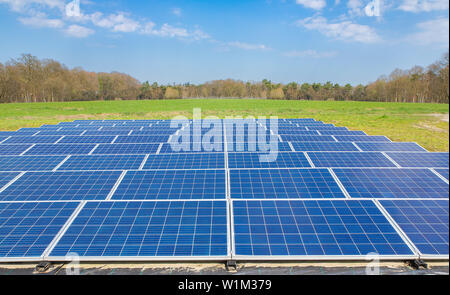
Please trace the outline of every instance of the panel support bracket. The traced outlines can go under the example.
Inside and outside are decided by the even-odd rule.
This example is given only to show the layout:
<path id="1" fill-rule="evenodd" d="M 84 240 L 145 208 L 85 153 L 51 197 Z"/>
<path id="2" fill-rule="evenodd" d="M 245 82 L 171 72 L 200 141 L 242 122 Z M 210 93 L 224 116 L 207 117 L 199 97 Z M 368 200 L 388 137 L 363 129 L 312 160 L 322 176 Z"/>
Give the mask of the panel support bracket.
<path id="1" fill-rule="evenodd" d="M 237 271 L 237 262 L 234 260 L 227 260 L 225 264 L 226 269 L 228 272 L 233 271 L 233 272 Z"/>
<path id="2" fill-rule="evenodd" d="M 415 259 L 417 260 L 410 260 L 406 261 L 406 264 L 412 268 L 416 270 L 422 269 L 428 269 L 428 264 L 424 262 L 424 261 L 420 259 Z"/>

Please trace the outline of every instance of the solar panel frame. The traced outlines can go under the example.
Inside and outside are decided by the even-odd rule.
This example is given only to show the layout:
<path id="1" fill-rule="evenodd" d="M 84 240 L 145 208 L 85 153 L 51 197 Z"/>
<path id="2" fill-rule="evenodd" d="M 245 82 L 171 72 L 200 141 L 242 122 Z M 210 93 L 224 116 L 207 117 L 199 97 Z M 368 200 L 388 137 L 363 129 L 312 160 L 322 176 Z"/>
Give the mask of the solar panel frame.
<path id="1" fill-rule="evenodd" d="M 442 168 L 444 169 L 434 169 L 437 173 L 449 181 L 449 169 L 447 168 L 448 169 Z"/>
<path id="2" fill-rule="evenodd" d="M 449 168 L 449 153 L 434 153 L 430 152 L 422 153 L 416 152 L 418 153 L 409 153 L 403 152 L 405 153 L 395 152 L 387 152 L 386 154 L 402 167 L 412 167 L 435 168 Z"/>
<path id="3" fill-rule="evenodd" d="M 21 173 L 15 172 L 0 172 L 0 192 L 2 192 L 2 189 L 11 181 Z"/>
<path id="4" fill-rule="evenodd" d="M 167 170 L 180 169 L 184 170 L 189 169 L 225 169 L 225 155 L 222 153 L 172 153 L 170 154 L 165 154 L 149 155 L 145 163 L 142 168 L 142 170 Z"/>

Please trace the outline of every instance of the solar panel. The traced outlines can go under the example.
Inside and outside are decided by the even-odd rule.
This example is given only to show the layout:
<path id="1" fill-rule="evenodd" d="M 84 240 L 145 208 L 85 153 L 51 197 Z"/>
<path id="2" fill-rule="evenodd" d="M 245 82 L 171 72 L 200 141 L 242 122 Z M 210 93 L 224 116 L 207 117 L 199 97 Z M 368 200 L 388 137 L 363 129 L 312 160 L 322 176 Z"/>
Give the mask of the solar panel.
<path id="1" fill-rule="evenodd" d="M 350 142 L 291 142 L 292 146 L 294 147 L 295 151 L 358 151 L 358 149 Z"/>
<path id="2" fill-rule="evenodd" d="M 349 130 L 345 127 L 335 127 L 331 126 L 315 125 L 306 125 L 307 129 L 310 130 L 317 130 L 320 131 L 318 132 L 327 130 L 334 131 L 345 131 Z"/>
<path id="3" fill-rule="evenodd" d="M 0 131 L 0 137 L 1 137 L 0 141 L 4 140 L 5 139 L 10 136 L 16 135 L 16 132 L 12 131 Z"/>
<path id="4" fill-rule="evenodd" d="M 111 143 L 115 138 L 115 136 L 66 136 L 57 143 L 64 144 L 73 144 L 77 143 L 82 144 L 92 144 Z"/>
<path id="5" fill-rule="evenodd" d="M 390 141 L 387 137 L 383 136 L 335 136 L 336 139 L 340 142 L 385 142 L 390 142 Z"/>
<path id="6" fill-rule="evenodd" d="M 31 144 L 10 145 L 5 144 L 0 144 L 0 155 L 19 155 L 21 154 L 29 148 L 31 147 Z"/>
<path id="7" fill-rule="evenodd" d="M 40 257 L 55 237 L 79 204 L 75 202 L 54 202 L 39 202 L 35 203 L 0 203 L 0 257 L 5 258 L 25 258 Z"/>
<path id="8" fill-rule="evenodd" d="M 78 136 L 80 135 L 85 131 L 80 129 L 81 130 L 62 130 L 58 131 L 54 130 L 42 130 L 35 134 L 35 136 Z"/>
<path id="9" fill-rule="evenodd" d="M 236 142 L 232 143 L 227 143 L 227 151 L 230 152 L 267 152 L 271 150 L 286 151 L 292 151 L 292 150 L 288 142 L 282 142 L 264 143 L 262 144 L 258 142 L 253 143 L 243 142 Z"/>
<path id="10" fill-rule="evenodd" d="M 449 180 L 449 169 L 433 169 L 437 172 L 442 176 L 448 180 Z"/>
<path id="11" fill-rule="evenodd" d="M 369 169 L 365 168 L 363 169 L 333 169 L 333 170 L 352 198 L 448 198 L 450 186 L 428 169 Z"/>
<path id="12" fill-rule="evenodd" d="M 130 135 L 132 136 L 119 136 L 115 142 L 116 143 L 158 143 L 167 142 L 169 138 L 169 136 L 134 136 Z"/>
<path id="13" fill-rule="evenodd" d="M 0 172 L 0 190 L 7 184 L 17 176 L 20 174 L 16 172 Z"/>
<path id="14" fill-rule="evenodd" d="M 225 170 L 168 170 L 164 171 L 128 171 L 118 187 L 112 198 L 114 200 L 165 200 L 192 199 L 225 199 L 226 184 L 225 177 Z"/>
<path id="15" fill-rule="evenodd" d="M 311 131 L 299 130 L 291 129 L 287 128 L 289 129 L 279 129 L 277 133 L 284 136 L 284 135 L 288 135 L 305 136 L 317 136 L 320 134 L 316 131 Z"/>
<path id="16" fill-rule="evenodd" d="M 145 156 L 141 155 L 92 155 L 88 156 L 71 156 L 58 170 L 62 171 L 66 170 L 70 171 L 93 170 L 121 170 L 138 169 L 143 161 Z"/>
<path id="17" fill-rule="evenodd" d="M 51 144 L 56 142 L 62 137 L 60 136 L 15 136 L 17 137 L 12 137 L 3 142 L 3 144 L 15 144 L 20 143 L 27 144 L 31 144 L 46 143 Z"/>
<path id="18" fill-rule="evenodd" d="M 336 142 L 334 138 L 331 136 L 320 136 L 318 135 L 314 136 L 310 136 L 290 135 L 281 135 L 281 136 L 284 141 L 301 142 Z"/>
<path id="19" fill-rule="evenodd" d="M 322 130 L 320 131 L 319 131 L 321 135 L 325 135 L 344 136 L 366 136 L 368 135 L 364 132 L 362 131 L 344 131 L 336 130 L 338 131 L 328 130 Z"/>
<path id="20" fill-rule="evenodd" d="M 88 202 L 57 244 L 50 256 L 57 257 L 63 257 L 72 251 L 83 257 L 125 257 L 129 259 L 136 257 L 163 257 L 169 259 L 180 259 L 184 257 L 224 257 L 228 255 L 227 222 L 226 201 L 166 201 L 126 202 L 117 201 L 113 202 Z"/>
<path id="21" fill-rule="evenodd" d="M 64 160 L 65 156 L 0 156 L 0 171 L 41 171 L 52 170 L 60 163 Z"/>
<path id="22" fill-rule="evenodd" d="M 443 257 L 448 259 L 449 251 L 449 200 L 380 200 L 381 204 L 421 253 L 423 258 Z"/>
<path id="23" fill-rule="evenodd" d="M 310 158 L 316 167 L 368 167 L 366 168 L 375 167 L 397 167 L 381 153 L 373 152 L 307 152 Z"/>
<path id="24" fill-rule="evenodd" d="M 251 259 L 265 258 L 279 259 L 284 256 L 307 256 L 311 259 L 330 259 L 327 257 L 345 257 L 349 259 L 368 255 L 370 253 L 377 253 L 381 256 L 413 256 L 414 254 L 386 218 L 372 201 L 364 200 L 328 200 L 302 201 L 298 200 L 282 201 L 239 201 L 233 200 L 233 206 L 236 259 L 242 256 Z"/>
<path id="25" fill-rule="evenodd" d="M 224 146 L 222 142 L 215 144 L 212 142 L 207 145 L 204 145 L 204 143 L 197 143 L 195 144 L 191 142 L 187 144 L 175 143 L 177 144 L 171 143 L 164 143 L 161 148 L 160 152 L 161 154 L 168 153 L 195 153 L 216 152 L 224 152 Z"/>
<path id="26" fill-rule="evenodd" d="M 85 136 L 109 136 L 124 135 L 128 135 L 130 131 L 125 130 L 121 131 L 102 131 L 92 130 L 88 130 L 82 135 Z"/>
<path id="27" fill-rule="evenodd" d="M 249 199 L 306 198 L 345 198 L 345 196 L 327 169 L 277 169 L 245 170 L 230 170 L 231 198 L 236 199 Z"/>
<path id="28" fill-rule="evenodd" d="M 2 192 L 0 194 L 0 201 L 57 201 L 62 200 L 66 201 L 73 200 L 105 200 L 118 179 L 121 173 L 120 171 L 84 171 L 82 172 L 27 172 Z"/>
<path id="29" fill-rule="evenodd" d="M 441 168 L 449 168 L 449 153 L 387 153 L 387 155 L 393 159 L 398 164 L 403 167 L 410 167 Z"/>
<path id="30" fill-rule="evenodd" d="M 218 153 L 181 153 L 177 154 L 173 153 L 169 154 L 149 155 L 147 160 L 143 167 L 144 171 L 146 169 L 220 169 L 225 167 L 225 161 L 224 154 Z"/>
<path id="31" fill-rule="evenodd" d="M 24 154 L 27 155 L 67 155 L 84 154 L 88 154 L 96 145 L 82 144 L 38 144 L 33 147 Z"/>
<path id="32" fill-rule="evenodd" d="M 142 130 L 144 131 L 137 130 L 133 131 L 131 135 L 136 136 L 169 136 L 173 134 L 178 130 L 174 129 L 157 129 L 155 130 Z"/>
<path id="33" fill-rule="evenodd" d="M 108 154 L 112 155 L 127 154 L 129 155 L 134 154 L 149 154 L 154 153 L 158 150 L 159 144 L 101 144 L 94 150 L 93 154 Z"/>
<path id="34" fill-rule="evenodd" d="M 228 153 L 229 168 L 294 168 L 311 167 L 307 159 L 303 153 L 285 152 L 281 152 L 277 153 L 274 153 L 274 155 L 258 153 Z"/>
<path id="35" fill-rule="evenodd" d="M 406 151 L 415 152 L 426 152 L 426 150 L 417 144 L 416 143 L 400 142 L 357 142 L 356 144 L 361 150 L 366 151 L 403 151 L 408 152 Z"/>

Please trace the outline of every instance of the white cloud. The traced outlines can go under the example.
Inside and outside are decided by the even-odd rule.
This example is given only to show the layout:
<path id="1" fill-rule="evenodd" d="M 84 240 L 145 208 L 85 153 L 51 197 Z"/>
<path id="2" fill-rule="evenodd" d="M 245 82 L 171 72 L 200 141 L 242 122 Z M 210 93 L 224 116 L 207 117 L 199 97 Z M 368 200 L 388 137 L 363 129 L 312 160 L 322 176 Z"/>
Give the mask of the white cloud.
<path id="1" fill-rule="evenodd" d="M 419 23 L 417 25 L 420 31 L 407 37 L 407 40 L 415 44 L 427 45 L 432 44 L 436 44 L 446 46 L 448 46 L 449 42 L 449 18 L 439 18 L 437 19 Z"/>
<path id="2" fill-rule="evenodd" d="M 445 10 L 449 8 L 449 4 L 448 0 L 403 0 L 401 6 L 400 4 L 399 9 L 404 11 L 411 12 L 428 12 L 438 10 Z"/>
<path id="3" fill-rule="evenodd" d="M 228 46 L 246 50 L 259 50 L 263 51 L 270 50 L 270 48 L 265 45 L 261 44 L 254 44 L 246 43 L 235 41 L 236 42 L 231 42 L 227 43 Z"/>
<path id="4" fill-rule="evenodd" d="M 283 54 L 285 56 L 295 58 L 314 58 L 318 59 L 325 58 L 329 58 L 333 57 L 337 55 L 337 52 L 333 51 L 327 52 L 318 52 L 315 50 L 307 50 L 301 51 L 293 50 L 295 51 L 290 51 Z"/>
<path id="5" fill-rule="evenodd" d="M 179 8 L 174 8 L 171 10 L 172 14 L 173 14 L 177 16 L 181 16 L 182 14 L 182 10 Z"/>
<path id="6" fill-rule="evenodd" d="M 3 3 L 8 4 L 11 10 L 19 12 L 23 12 L 29 7 L 33 5 L 38 5 L 45 6 L 51 8 L 58 8 L 62 10 L 62 8 L 63 10 L 65 5 L 64 0 L 0 0 L 0 3 Z"/>
<path id="7" fill-rule="evenodd" d="M 95 33 L 94 30 L 90 29 L 89 28 L 77 25 L 70 25 L 65 31 L 68 35 L 79 38 L 84 38 L 89 36 Z"/>
<path id="8" fill-rule="evenodd" d="M 96 12 L 90 16 L 92 23 L 97 26 L 104 28 L 108 28 L 115 32 L 132 32 L 137 31 L 140 27 L 140 23 L 127 17 L 122 13 L 114 14 L 104 17 L 102 13 Z"/>
<path id="9" fill-rule="evenodd" d="M 339 22 L 329 23 L 327 19 L 321 16 L 313 16 L 296 22 L 296 26 L 303 27 L 309 30 L 316 30 L 325 36 L 330 37 L 341 40 L 352 41 L 363 43 L 374 43 L 380 41 L 381 39 L 377 34 L 374 29 L 368 26 L 355 23 L 346 20 Z"/>
<path id="10" fill-rule="evenodd" d="M 349 14 L 351 15 L 355 15 L 359 16 L 363 14 L 363 10 L 364 6 L 361 0 L 350 0 L 347 2 L 347 6 L 349 10 Z"/>
<path id="11" fill-rule="evenodd" d="M 191 32 L 184 28 L 175 27 L 171 25 L 167 24 L 163 24 L 160 29 L 157 29 L 155 23 L 149 21 L 144 27 L 141 33 L 148 35 L 163 37 L 175 38 L 186 39 L 196 40 L 207 39 L 211 37 L 199 29 L 197 29 Z"/>
<path id="12" fill-rule="evenodd" d="M 326 5 L 326 1 L 324 0 L 296 0 L 296 3 L 315 10 L 319 10 L 323 9 Z"/>
<path id="13" fill-rule="evenodd" d="M 22 24 L 31 26 L 36 27 L 59 28 L 61 28 L 64 26 L 64 22 L 62 20 L 58 19 L 50 19 L 45 17 L 47 16 L 43 15 L 37 15 L 35 16 L 27 17 L 23 17 L 19 18 L 19 20 Z"/>

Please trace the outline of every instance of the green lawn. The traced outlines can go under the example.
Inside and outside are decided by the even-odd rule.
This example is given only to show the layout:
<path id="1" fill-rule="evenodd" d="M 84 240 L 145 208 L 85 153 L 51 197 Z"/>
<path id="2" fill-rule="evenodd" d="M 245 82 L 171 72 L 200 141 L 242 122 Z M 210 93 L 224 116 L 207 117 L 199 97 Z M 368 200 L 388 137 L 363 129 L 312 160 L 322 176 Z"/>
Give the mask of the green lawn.
<path id="1" fill-rule="evenodd" d="M 0 104 L 0 130 L 15 130 L 22 127 L 35 127 L 45 124 L 55 124 L 61 121 L 71 121 L 77 119 L 169 119 L 177 115 L 192 117 L 192 111 L 194 107 L 201 108 L 203 117 L 213 115 L 221 117 L 232 116 L 277 116 L 281 118 L 297 118 L 310 117 L 340 126 L 346 126 L 353 130 L 362 130 L 371 135 L 385 135 L 395 141 L 414 141 L 431 151 L 449 151 L 449 125 L 448 121 L 449 105 L 437 104 L 380 103 L 364 102 L 304 101 L 260 100 L 222 100 L 209 99 L 205 100 L 175 100 L 153 101 L 105 101 L 83 102 L 52 103 L 14 104 Z"/>

